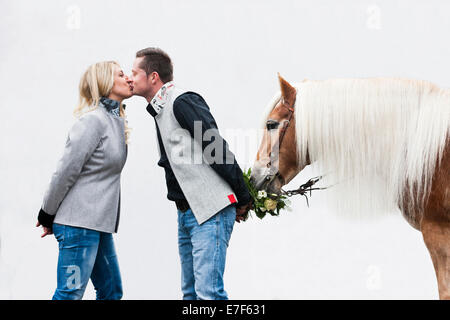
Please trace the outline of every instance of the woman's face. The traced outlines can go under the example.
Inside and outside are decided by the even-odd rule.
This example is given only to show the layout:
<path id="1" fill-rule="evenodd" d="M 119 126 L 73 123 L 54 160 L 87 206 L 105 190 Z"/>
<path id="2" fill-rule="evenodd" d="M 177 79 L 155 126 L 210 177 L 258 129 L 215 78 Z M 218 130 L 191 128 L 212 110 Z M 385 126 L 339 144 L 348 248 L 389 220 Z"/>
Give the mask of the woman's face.
<path id="1" fill-rule="evenodd" d="M 120 101 L 127 98 L 131 97 L 133 94 L 133 82 L 129 77 L 125 75 L 122 69 L 118 66 L 117 66 L 114 71 L 114 82 L 113 87 L 109 96 L 109 98 Z"/>

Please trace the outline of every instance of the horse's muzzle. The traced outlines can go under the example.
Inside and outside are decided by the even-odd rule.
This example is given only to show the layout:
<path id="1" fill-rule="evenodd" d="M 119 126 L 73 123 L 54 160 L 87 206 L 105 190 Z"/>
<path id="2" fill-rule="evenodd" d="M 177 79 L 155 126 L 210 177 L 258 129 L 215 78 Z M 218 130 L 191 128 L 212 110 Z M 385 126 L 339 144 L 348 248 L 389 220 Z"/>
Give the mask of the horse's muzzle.
<path id="1" fill-rule="evenodd" d="M 257 190 L 265 190 L 269 193 L 281 194 L 281 189 L 284 184 L 284 180 L 280 173 L 278 172 L 274 173 L 276 174 L 269 174 L 255 175 L 254 177 L 253 173 L 250 179 L 250 180 L 254 185 Z"/>

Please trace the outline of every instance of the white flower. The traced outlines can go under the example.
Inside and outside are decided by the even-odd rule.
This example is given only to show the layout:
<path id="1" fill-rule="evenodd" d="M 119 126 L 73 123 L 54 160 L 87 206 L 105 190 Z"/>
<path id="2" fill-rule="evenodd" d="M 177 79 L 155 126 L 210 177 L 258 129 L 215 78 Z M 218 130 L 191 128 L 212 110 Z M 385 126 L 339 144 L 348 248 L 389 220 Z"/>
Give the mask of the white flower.
<path id="1" fill-rule="evenodd" d="M 260 190 L 262 191 L 258 191 L 258 193 L 257 198 L 260 199 L 267 197 L 267 194 L 265 190 Z"/>
<path id="2" fill-rule="evenodd" d="M 266 208 L 265 207 L 261 207 L 260 210 L 261 212 L 265 212 L 266 210 Z"/>

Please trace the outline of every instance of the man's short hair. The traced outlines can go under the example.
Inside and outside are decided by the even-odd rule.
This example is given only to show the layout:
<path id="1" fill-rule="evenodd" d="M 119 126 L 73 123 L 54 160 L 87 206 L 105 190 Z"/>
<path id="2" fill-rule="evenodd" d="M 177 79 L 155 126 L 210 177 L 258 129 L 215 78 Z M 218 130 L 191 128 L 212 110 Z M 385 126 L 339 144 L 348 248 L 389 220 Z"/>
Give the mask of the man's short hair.
<path id="1" fill-rule="evenodd" d="M 144 57 L 139 67 L 145 70 L 147 76 L 153 72 L 157 72 L 162 82 L 165 83 L 173 80 L 173 67 L 172 62 L 168 54 L 162 50 L 158 48 L 153 47 L 149 47 L 138 51 L 136 54 L 136 57 Z"/>

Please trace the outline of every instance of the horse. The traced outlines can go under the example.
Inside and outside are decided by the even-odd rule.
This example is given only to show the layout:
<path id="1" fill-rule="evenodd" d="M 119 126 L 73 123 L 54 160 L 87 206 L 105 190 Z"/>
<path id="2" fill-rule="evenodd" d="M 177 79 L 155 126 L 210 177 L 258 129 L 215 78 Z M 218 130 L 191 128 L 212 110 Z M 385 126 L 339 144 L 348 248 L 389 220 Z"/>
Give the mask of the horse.
<path id="1" fill-rule="evenodd" d="M 250 180 L 257 189 L 280 195 L 284 192 L 283 187 L 308 165 L 318 163 L 319 168 L 327 174 L 331 172 L 336 181 L 347 181 L 346 188 L 359 197 L 362 190 L 369 190 L 367 199 L 360 198 L 355 201 L 347 201 L 346 196 L 341 194 L 337 199 L 348 204 L 339 210 L 353 210 L 358 214 L 358 203 L 368 203 L 370 208 L 377 210 L 384 207 L 376 204 L 389 203 L 401 211 L 402 215 L 411 226 L 422 233 L 424 242 L 431 256 L 437 279 L 440 299 L 450 299 L 450 90 L 439 87 L 427 81 L 398 78 L 382 78 L 305 80 L 292 85 L 278 74 L 280 90 L 269 103 L 264 113 L 262 127 L 264 134 L 252 167 Z M 360 217 L 372 211 L 366 210 Z M 383 194 L 377 197 L 376 192 Z"/>

